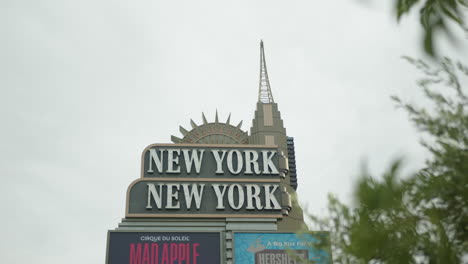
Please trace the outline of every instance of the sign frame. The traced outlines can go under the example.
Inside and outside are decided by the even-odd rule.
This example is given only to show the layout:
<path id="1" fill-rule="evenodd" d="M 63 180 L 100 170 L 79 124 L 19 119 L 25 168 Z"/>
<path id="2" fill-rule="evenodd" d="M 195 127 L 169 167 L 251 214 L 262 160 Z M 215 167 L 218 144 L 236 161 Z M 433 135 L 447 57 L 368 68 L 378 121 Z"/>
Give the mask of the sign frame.
<path id="1" fill-rule="evenodd" d="M 129 212 L 130 192 L 134 185 L 140 182 L 148 181 L 173 182 L 182 182 L 186 181 L 203 182 L 215 182 L 238 183 L 247 183 L 251 182 L 264 183 L 272 183 L 281 185 L 282 181 L 279 175 L 275 178 L 262 179 L 260 178 L 248 178 L 244 177 L 240 178 L 218 178 L 214 177 L 208 178 L 188 178 L 173 176 L 175 177 L 144 177 L 145 161 L 145 155 L 148 150 L 155 147 L 176 147 L 181 148 L 188 147 L 225 149 L 223 148 L 242 149 L 267 149 L 278 150 L 278 145 L 253 145 L 231 144 L 181 144 L 155 143 L 148 146 L 142 151 L 141 158 L 141 165 L 140 178 L 135 180 L 128 186 L 126 194 L 126 200 L 125 217 L 128 218 L 274 218 L 279 219 L 283 218 L 282 210 L 278 210 L 276 214 L 231 214 L 227 213 L 223 214 L 193 214 L 189 213 L 181 214 L 159 214 L 149 213 L 145 214 Z M 280 155 L 279 151 L 276 155 Z"/>
<path id="2" fill-rule="evenodd" d="M 126 202 L 125 217 L 130 218 L 277 218 L 275 219 L 283 218 L 282 210 L 277 211 L 277 214 L 210 214 L 193 214 L 189 213 L 181 214 L 159 214 L 151 213 L 145 214 L 131 213 L 129 212 L 130 194 L 131 189 L 136 183 L 145 181 L 152 182 L 156 181 L 167 182 L 187 181 L 188 178 L 160 178 L 156 179 L 148 178 L 140 178 L 131 183 L 127 190 L 126 198 Z M 248 181 L 239 180 L 235 179 L 221 179 L 223 180 L 208 178 L 196 178 L 197 182 L 230 182 L 234 183 L 245 182 L 255 182 L 276 183 L 280 184 L 280 179 L 274 180 L 266 180 L 248 179 Z"/>
<path id="3" fill-rule="evenodd" d="M 141 155 L 140 176 L 141 179 L 148 178 L 160 179 L 163 177 L 145 177 L 145 156 L 146 152 L 155 147 L 160 147 L 165 148 L 163 147 L 174 148 L 210 148 L 221 149 L 225 148 L 240 149 L 264 149 L 279 150 L 279 145 L 258 145 L 236 144 L 182 144 L 176 143 L 178 144 L 160 143 L 155 143 L 150 145 L 149 145 L 143 150 Z M 255 177 L 249 178 L 251 177 L 235 177 L 238 181 L 254 179 Z M 279 160 L 281 154 L 278 150 L 277 154 Z M 219 177 L 219 179 L 230 179 L 228 178 L 223 178 Z M 196 177 L 195 179 L 204 179 Z M 268 179 L 272 180 L 275 178 L 270 178 Z M 277 177 L 279 178 L 279 173 Z M 217 178 L 216 176 L 212 178 Z M 256 179 L 261 179 L 260 177 Z M 278 166 L 280 165 L 278 162 Z"/>

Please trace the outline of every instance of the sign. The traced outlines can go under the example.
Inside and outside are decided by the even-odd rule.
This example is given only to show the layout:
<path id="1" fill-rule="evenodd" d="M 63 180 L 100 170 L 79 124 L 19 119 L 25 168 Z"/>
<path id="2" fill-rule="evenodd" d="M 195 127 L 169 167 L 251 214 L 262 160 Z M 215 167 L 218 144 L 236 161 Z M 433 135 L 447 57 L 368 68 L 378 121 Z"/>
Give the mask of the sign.
<path id="1" fill-rule="evenodd" d="M 128 188 L 127 197 L 126 217 L 195 217 L 199 218 L 214 217 L 265 217 L 282 218 L 282 203 L 283 191 L 280 186 L 280 176 L 286 168 L 280 168 L 280 155 L 276 146 L 179 144 L 154 144 L 147 147 L 142 153 L 142 167 L 141 178 L 133 182 Z"/>
<path id="2" fill-rule="evenodd" d="M 171 264 L 175 263 L 194 264 L 206 264 L 204 263 L 216 264 L 221 262 L 220 245 L 220 233 L 208 233 L 156 232 L 129 232 L 109 231 L 108 236 L 108 241 L 107 264 Z"/>
<path id="3" fill-rule="evenodd" d="M 212 181 L 208 179 L 195 181 L 175 181 L 172 179 L 166 179 L 157 181 L 150 179 L 143 179 L 135 182 L 130 186 L 128 194 L 127 217 L 276 217 L 274 218 L 282 217 L 281 212 L 281 190 L 278 182 L 242 182 L 238 181 L 230 182 L 222 181 L 224 182 Z"/>
<path id="4" fill-rule="evenodd" d="M 302 261 L 298 261 L 298 259 L 304 260 L 308 259 L 308 250 L 302 249 L 297 250 L 290 249 L 292 250 L 270 249 L 265 249 L 254 253 L 255 257 L 255 263 L 264 264 L 271 264 L 275 263 L 282 264 L 282 263 L 287 264 L 291 264 L 302 263 Z"/>
<path id="5" fill-rule="evenodd" d="M 142 178 L 169 177 L 198 178 L 208 178 L 265 179 L 277 179 L 279 174 L 279 155 L 277 147 L 273 146 L 239 145 L 216 145 L 194 144 L 154 144 L 149 146 L 143 151 L 142 158 Z"/>
<path id="6" fill-rule="evenodd" d="M 234 233 L 234 264 L 291 264 L 302 263 L 302 260 L 307 259 L 312 263 L 323 264 L 331 264 L 331 256 L 329 238 L 328 232 L 316 232 L 306 234 L 284 233 Z"/>

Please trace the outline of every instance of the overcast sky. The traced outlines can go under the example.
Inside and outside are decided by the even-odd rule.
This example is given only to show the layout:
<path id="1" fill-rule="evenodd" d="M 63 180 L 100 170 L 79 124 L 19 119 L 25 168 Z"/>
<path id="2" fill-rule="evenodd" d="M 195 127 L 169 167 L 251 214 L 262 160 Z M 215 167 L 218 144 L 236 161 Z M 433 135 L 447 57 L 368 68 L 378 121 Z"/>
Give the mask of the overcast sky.
<path id="1" fill-rule="evenodd" d="M 420 34 L 416 16 L 406 17 L 399 26 L 391 14 L 391 5 L 370 5 L 348 0 L 322 1 L 220 1 L 92 0 L 70 1 L 3 0 L 0 4 L 0 115 L 1 119 L 0 185 L 2 238 L 0 242 L 0 263 L 104 263 L 107 230 L 114 229 L 124 216 L 125 195 L 128 185 L 139 176 L 141 151 L 149 144 L 170 142 L 170 135 L 179 135 L 179 125 L 189 128 L 190 117 L 200 124 L 203 111 L 212 122 L 217 108 L 223 121 L 232 112 L 231 124 L 244 120 L 243 130 L 250 129 L 257 99 L 259 67 L 259 40 L 264 40 L 268 68 L 274 99 L 278 103 L 288 135 L 295 137 L 300 200 L 315 214 L 325 213 L 327 192 L 335 193 L 347 203 L 351 203 L 352 184 L 364 159 L 375 175 L 383 171 L 394 158 L 405 156 L 407 173 L 422 166 L 427 153 L 418 143 L 419 136 L 403 111 L 395 108 L 388 96 L 395 94 L 417 103 L 422 98 L 415 83 L 419 73 L 401 59 L 401 55 L 421 56 L 419 45 Z M 455 52 L 446 47 L 446 54 L 462 54 L 467 50 Z"/>

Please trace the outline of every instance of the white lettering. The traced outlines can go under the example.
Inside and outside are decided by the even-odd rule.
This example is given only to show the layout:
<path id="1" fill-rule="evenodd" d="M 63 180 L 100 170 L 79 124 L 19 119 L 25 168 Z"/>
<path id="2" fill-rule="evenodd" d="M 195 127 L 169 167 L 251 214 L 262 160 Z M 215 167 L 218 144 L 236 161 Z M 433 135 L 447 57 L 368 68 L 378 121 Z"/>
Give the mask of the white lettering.
<path id="1" fill-rule="evenodd" d="M 212 183 L 211 185 L 216 197 L 216 210 L 225 210 L 224 198 L 227 194 L 228 205 L 231 209 L 236 210 L 246 209 L 247 210 L 281 210 L 281 206 L 275 194 L 280 190 L 279 184 L 258 184 L 254 183 L 246 184 Z M 200 210 L 201 208 L 206 184 L 192 183 L 147 183 L 147 192 L 146 209 L 151 210 L 155 204 L 156 209 L 181 209 L 181 201 L 178 199 L 185 199 L 185 204 L 187 210 Z"/>
<path id="2" fill-rule="evenodd" d="M 247 198 L 247 205 L 246 209 L 254 210 L 255 209 L 253 206 L 253 200 L 255 200 L 255 207 L 259 210 L 261 210 L 263 207 L 261 203 L 260 196 L 259 198 L 260 192 L 260 188 L 258 185 L 254 184 L 246 184 Z"/>
<path id="3" fill-rule="evenodd" d="M 155 149 L 149 149 L 149 164 L 148 173 L 153 173 L 153 162 L 154 162 L 159 173 L 162 173 L 163 167 L 163 151 L 166 151 L 163 149 L 159 149 L 160 154 L 158 158 L 158 156 Z"/>
<path id="4" fill-rule="evenodd" d="M 257 151 L 250 150 L 246 150 L 244 151 L 245 155 L 245 166 L 246 164 L 245 174 L 253 174 L 251 166 L 253 165 L 255 175 L 256 174 L 260 174 L 261 173 L 261 169 L 260 171 L 258 161 L 259 156 Z"/>
<path id="5" fill-rule="evenodd" d="M 193 163 L 195 164 L 195 170 L 197 174 L 199 174 L 204 152 L 206 150 L 202 149 L 200 151 L 200 156 L 198 156 L 198 150 L 196 149 L 192 149 L 192 154 L 190 157 L 189 152 L 191 150 L 187 149 L 182 149 L 183 154 L 184 156 L 187 173 L 190 173 Z"/>
<path id="6" fill-rule="evenodd" d="M 180 208 L 180 204 L 178 200 L 178 195 L 180 187 L 180 184 L 166 184 L 167 188 L 167 194 L 166 209 L 178 209 Z M 175 187 L 177 191 L 177 192 L 174 192 L 173 187 Z M 175 200 L 175 202 L 177 203 L 173 204 Z"/>
<path id="7" fill-rule="evenodd" d="M 265 205 L 264 209 L 281 209 L 281 207 L 276 198 L 274 195 L 274 193 L 278 187 L 278 185 L 274 185 L 271 191 L 270 192 L 270 187 L 273 185 L 267 184 L 264 185 L 265 193 Z M 273 208 L 271 207 L 271 203 L 273 203 Z"/>
<path id="8" fill-rule="evenodd" d="M 276 151 L 271 151 L 271 155 L 267 155 L 269 151 L 262 151 L 263 159 L 263 166 L 264 168 L 263 173 L 268 174 L 279 174 L 278 170 L 274 164 L 272 160 L 273 157 L 276 153 Z"/>
<path id="9" fill-rule="evenodd" d="M 241 209 L 244 203 L 244 192 L 242 188 L 239 184 L 234 184 L 230 186 L 228 192 L 228 202 L 232 209 L 237 210 Z M 234 188 L 236 188 L 238 193 L 238 201 L 237 205 L 235 204 L 234 197 Z"/>
<path id="10" fill-rule="evenodd" d="M 214 190 L 217 197 L 217 204 L 216 209 L 225 209 L 223 199 L 225 192 L 227 188 L 227 184 L 216 184 L 212 184 L 212 186 Z M 224 188 L 221 191 L 220 189 L 220 185 Z"/>
<path id="11" fill-rule="evenodd" d="M 213 149 L 212 152 L 214 157 L 216 161 L 217 167 L 216 174 L 223 174 L 224 172 L 222 167 L 222 163 L 226 153 L 226 150 L 223 150 L 222 153 L 221 158 L 219 155 L 219 149 Z"/>
<path id="12" fill-rule="evenodd" d="M 191 207 L 192 201 L 195 198 L 196 209 L 199 210 L 200 208 L 203 192 L 205 184 L 199 184 L 201 187 L 200 191 L 199 188 L 198 190 L 197 184 L 192 184 L 192 187 L 190 191 L 189 188 L 189 184 L 182 184 L 183 189 L 185 197 L 186 204 L 188 209 L 192 208 Z"/>
<path id="13" fill-rule="evenodd" d="M 180 149 L 168 149 L 168 166 L 167 173 L 180 173 L 179 161 Z"/>
<path id="14" fill-rule="evenodd" d="M 238 150 L 230 150 L 228 154 L 227 161 L 227 166 L 229 171 L 233 174 L 239 174 L 241 171 L 243 167 L 243 160 L 241 152 Z M 235 154 L 237 159 L 237 168 L 236 170 L 234 169 L 233 160 L 233 154 Z"/>
<path id="15" fill-rule="evenodd" d="M 161 200 L 162 189 L 162 185 L 160 184 L 158 184 L 159 189 L 159 193 L 157 192 L 154 184 L 147 184 L 148 190 L 147 204 L 146 209 L 152 209 L 151 201 L 151 197 L 152 197 L 155 203 L 157 208 L 161 208 L 162 198 Z"/>

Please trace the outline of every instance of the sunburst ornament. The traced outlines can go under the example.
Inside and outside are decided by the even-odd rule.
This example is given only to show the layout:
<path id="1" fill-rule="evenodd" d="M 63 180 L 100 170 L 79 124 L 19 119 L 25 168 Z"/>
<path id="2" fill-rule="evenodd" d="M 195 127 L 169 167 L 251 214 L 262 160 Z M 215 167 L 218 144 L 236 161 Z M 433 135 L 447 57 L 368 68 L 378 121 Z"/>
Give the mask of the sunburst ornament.
<path id="1" fill-rule="evenodd" d="M 241 129 L 242 121 L 236 126 L 230 125 L 230 119 L 231 115 L 228 116 L 226 123 L 219 122 L 218 116 L 218 112 L 216 110 L 215 121 L 211 123 L 208 122 L 203 112 L 202 115 L 203 125 L 197 125 L 191 118 L 190 123 L 193 129 L 189 131 L 181 126 L 180 125 L 179 130 L 183 136 L 183 138 L 179 138 L 175 136 L 171 136 L 171 140 L 173 143 L 204 144 L 248 144 L 248 134 Z"/>

